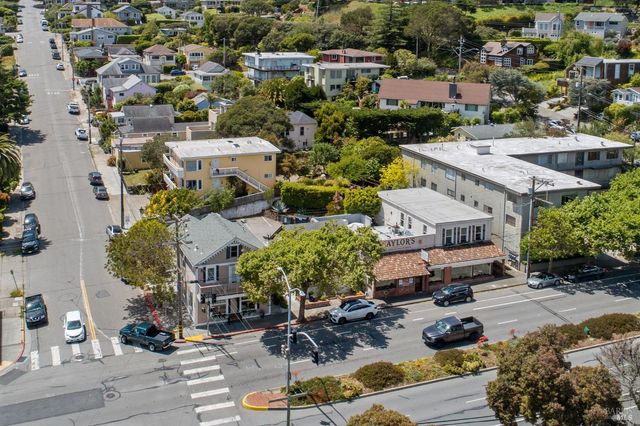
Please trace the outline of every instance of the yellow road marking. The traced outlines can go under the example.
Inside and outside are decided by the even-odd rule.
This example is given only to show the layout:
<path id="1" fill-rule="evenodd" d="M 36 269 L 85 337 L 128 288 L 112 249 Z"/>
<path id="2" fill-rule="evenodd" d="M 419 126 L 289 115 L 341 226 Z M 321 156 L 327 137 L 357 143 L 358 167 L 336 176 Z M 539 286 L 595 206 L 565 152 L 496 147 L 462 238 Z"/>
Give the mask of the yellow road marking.
<path id="1" fill-rule="evenodd" d="M 89 300 L 84 280 L 80 280 L 80 284 L 85 307 L 86 317 L 87 315 L 87 321 L 89 328 L 90 335 L 92 340 L 96 340 L 96 335 L 95 328 L 93 320 L 89 303 Z"/>

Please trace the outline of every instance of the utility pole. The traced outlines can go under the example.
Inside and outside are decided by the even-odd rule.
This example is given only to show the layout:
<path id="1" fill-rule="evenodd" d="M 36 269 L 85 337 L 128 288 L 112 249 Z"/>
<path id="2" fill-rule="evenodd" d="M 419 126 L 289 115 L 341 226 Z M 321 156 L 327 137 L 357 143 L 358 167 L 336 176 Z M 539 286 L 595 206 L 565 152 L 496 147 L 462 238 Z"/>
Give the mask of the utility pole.
<path id="1" fill-rule="evenodd" d="M 124 191 L 123 168 L 123 163 L 124 163 L 122 146 L 123 144 L 123 135 L 118 128 L 118 132 L 120 133 L 119 142 L 119 149 L 118 168 L 120 183 L 120 224 L 121 228 L 125 227 L 124 202 Z M 91 123 L 88 125 L 91 126 Z"/>
<path id="2" fill-rule="evenodd" d="M 580 132 L 581 116 L 581 107 L 582 99 L 583 81 L 583 77 L 582 68 L 580 67 L 576 67 L 579 73 L 579 83 L 578 102 L 577 123 L 576 132 Z"/>
<path id="3" fill-rule="evenodd" d="M 461 34 L 461 36 L 459 38 L 458 57 L 458 73 L 462 72 L 461 71 L 462 65 L 462 56 L 464 45 L 464 39 Z"/>
<path id="4" fill-rule="evenodd" d="M 536 176 L 531 176 L 531 186 L 529 190 L 529 207 L 528 230 L 527 236 L 528 240 L 527 249 L 526 271 L 526 275 L 527 279 L 531 276 L 531 262 L 530 258 L 531 248 L 531 241 L 530 234 L 532 230 L 533 222 L 534 208 L 534 204 L 536 199 L 535 194 L 538 189 L 543 186 L 554 186 L 552 181 L 540 178 L 536 178 Z"/>
<path id="5" fill-rule="evenodd" d="M 315 19 L 317 20 L 319 17 L 320 0 L 317 0 L 316 3 Z"/>
<path id="6" fill-rule="evenodd" d="M 88 133 L 89 145 L 91 145 L 92 135 L 91 126 L 92 128 L 91 121 L 91 98 L 93 90 L 93 84 L 91 84 L 88 89 L 87 94 L 88 115 Z"/>
<path id="7" fill-rule="evenodd" d="M 226 37 L 223 37 L 223 67 L 226 67 Z"/>
<path id="8" fill-rule="evenodd" d="M 173 217 L 175 229 L 175 243 L 176 255 L 177 277 L 177 287 L 178 319 L 178 339 L 184 339 L 183 330 L 182 300 L 182 275 L 180 263 L 180 244 L 181 240 L 180 229 L 181 222 L 179 217 L 176 215 Z"/>

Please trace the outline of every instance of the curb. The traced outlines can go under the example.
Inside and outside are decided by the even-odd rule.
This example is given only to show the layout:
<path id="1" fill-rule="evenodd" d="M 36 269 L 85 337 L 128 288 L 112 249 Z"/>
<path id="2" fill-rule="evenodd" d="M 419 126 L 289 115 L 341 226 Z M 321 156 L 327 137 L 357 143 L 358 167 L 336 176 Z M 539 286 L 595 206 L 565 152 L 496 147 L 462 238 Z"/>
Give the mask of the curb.
<path id="1" fill-rule="evenodd" d="M 254 394 L 258 392 L 251 392 L 243 397 L 242 402 L 242 406 L 247 409 L 257 411 L 270 411 L 269 407 L 259 406 L 255 406 L 250 404 L 246 401 L 249 396 Z"/>
<path id="2" fill-rule="evenodd" d="M 465 373 L 461 375 L 452 375 L 430 380 L 410 384 L 372 392 L 350 399 L 345 399 L 330 401 L 322 403 L 299 406 L 291 406 L 290 410 L 300 410 L 323 406 L 332 405 L 336 403 L 348 402 L 369 397 L 403 390 L 421 386 L 426 386 L 435 383 L 451 380 L 468 376 L 477 375 L 487 372 L 498 370 L 497 366 L 483 368 L 474 373 Z M 617 343 L 622 341 L 640 339 L 640 334 L 637 335 L 596 344 L 580 348 L 568 350 L 563 352 L 565 354 L 571 354 L 592 349 Z M 275 408 L 265 407 L 252 408 L 255 406 L 244 406 L 248 409 L 266 411 L 280 411 L 285 410 L 288 408 L 273 407 Z M 246 395 L 243 399 L 243 407 L 244 405 L 244 398 L 259 391 L 255 391 Z"/>

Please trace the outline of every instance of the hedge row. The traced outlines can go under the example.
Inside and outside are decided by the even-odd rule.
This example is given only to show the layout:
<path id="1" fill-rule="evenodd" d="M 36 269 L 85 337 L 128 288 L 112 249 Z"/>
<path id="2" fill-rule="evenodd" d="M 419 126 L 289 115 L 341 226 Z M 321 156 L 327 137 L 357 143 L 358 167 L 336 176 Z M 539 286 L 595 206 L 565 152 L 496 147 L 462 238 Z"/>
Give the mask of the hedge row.
<path id="1" fill-rule="evenodd" d="M 292 182 L 284 182 L 281 188 L 281 198 L 284 204 L 290 207 L 314 210 L 324 210 L 332 200 L 336 192 L 340 189 L 336 187 L 329 187 L 308 185 Z"/>
<path id="2" fill-rule="evenodd" d="M 142 35 L 136 34 L 127 34 L 125 35 L 118 35 L 117 40 L 117 44 L 131 44 L 138 40 L 141 36 Z"/>

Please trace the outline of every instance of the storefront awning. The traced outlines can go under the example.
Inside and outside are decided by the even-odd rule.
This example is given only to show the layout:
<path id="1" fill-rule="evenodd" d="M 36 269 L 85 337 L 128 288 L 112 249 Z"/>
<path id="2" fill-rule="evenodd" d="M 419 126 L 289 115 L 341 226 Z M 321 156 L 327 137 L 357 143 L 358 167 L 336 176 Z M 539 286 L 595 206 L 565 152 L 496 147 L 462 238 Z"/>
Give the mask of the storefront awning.
<path id="1" fill-rule="evenodd" d="M 460 267 L 474 265 L 496 261 L 504 260 L 506 256 L 494 243 L 482 243 L 465 246 L 440 247 L 424 250 L 430 269 L 441 269 L 447 267 Z"/>
<path id="2" fill-rule="evenodd" d="M 383 256 L 374 267 L 374 273 L 375 277 L 378 282 L 422 276 L 428 276 L 427 264 L 421 257 L 420 251 L 396 253 Z"/>

